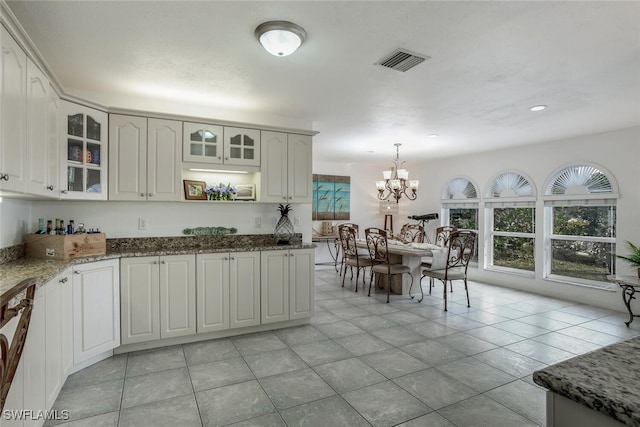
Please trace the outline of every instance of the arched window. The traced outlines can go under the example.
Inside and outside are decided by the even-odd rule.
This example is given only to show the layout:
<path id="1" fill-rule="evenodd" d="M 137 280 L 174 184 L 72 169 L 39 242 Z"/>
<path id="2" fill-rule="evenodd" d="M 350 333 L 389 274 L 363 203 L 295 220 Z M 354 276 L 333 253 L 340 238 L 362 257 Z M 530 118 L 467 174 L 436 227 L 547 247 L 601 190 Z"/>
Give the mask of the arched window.
<path id="1" fill-rule="evenodd" d="M 478 231 L 478 208 L 479 202 L 477 186 L 466 177 L 456 177 L 448 182 L 443 191 L 441 196 L 443 225 L 449 225 L 454 227 L 474 230 Z"/>
<path id="2" fill-rule="evenodd" d="M 617 186 L 613 177 L 609 172 L 595 165 L 580 164 L 565 167 L 551 175 L 544 187 L 545 213 L 545 235 L 549 237 L 546 241 L 545 256 L 545 278 L 582 285 L 608 289 L 614 288 L 605 276 L 615 273 L 615 241 Z"/>
<path id="3" fill-rule="evenodd" d="M 535 268 L 535 209 L 536 191 L 533 184 L 529 178 L 518 172 L 509 171 L 498 175 L 490 181 L 486 193 L 485 202 L 487 231 L 486 236 L 486 245 L 485 268 L 518 272 L 532 272 L 527 274 L 533 275 Z"/>

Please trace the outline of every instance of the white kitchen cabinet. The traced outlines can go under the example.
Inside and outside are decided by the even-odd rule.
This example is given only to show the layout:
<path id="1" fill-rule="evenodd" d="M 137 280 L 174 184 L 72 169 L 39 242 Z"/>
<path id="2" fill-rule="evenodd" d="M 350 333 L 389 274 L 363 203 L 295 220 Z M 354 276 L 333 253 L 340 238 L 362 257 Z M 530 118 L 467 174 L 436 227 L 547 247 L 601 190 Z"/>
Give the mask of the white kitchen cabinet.
<path id="1" fill-rule="evenodd" d="M 289 250 L 276 250 L 274 251 L 265 251 L 261 252 L 261 323 L 263 324 L 289 320 Z"/>
<path id="2" fill-rule="evenodd" d="M 48 131 L 46 137 L 48 142 L 47 149 L 47 179 L 46 184 L 47 192 L 47 196 L 57 198 L 60 196 L 59 188 L 60 164 L 60 148 L 59 144 L 60 130 L 60 119 L 59 119 L 61 104 L 60 97 L 50 85 L 48 93 L 47 108 L 48 119 L 47 121 Z"/>
<path id="3" fill-rule="evenodd" d="M 289 286 L 290 320 L 312 317 L 314 310 L 315 278 L 315 249 L 298 249 L 290 251 L 289 264 Z"/>
<path id="4" fill-rule="evenodd" d="M 47 408 L 46 403 L 46 328 L 46 319 L 45 296 L 46 288 L 41 287 L 36 290 L 29 326 L 22 356 L 24 381 L 23 391 L 24 395 L 24 401 L 23 408 L 29 411 L 33 411 L 34 414 Z M 24 426 L 41 426 L 45 420 L 31 419 L 28 417 L 24 421 Z"/>
<path id="5" fill-rule="evenodd" d="M 174 255 L 160 257 L 160 338 L 167 338 L 195 334 L 196 330 L 196 292 L 195 255 Z"/>
<path id="6" fill-rule="evenodd" d="M 71 373 L 73 366 L 74 349 L 73 338 L 74 333 L 73 320 L 73 292 L 72 269 L 69 268 L 57 276 L 60 284 L 61 331 L 62 335 L 61 344 L 61 357 L 63 377 L 64 379 Z M 63 385 L 65 380 L 63 379 Z"/>
<path id="7" fill-rule="evenodd" d="M 122 329 L 122 344 L 129 344 L 196 333 L 196 310 L 195 255 L 176 255 L 174 256 L 122 258 L 120 282 L 122 297 L 121 319 Z"/>
<path id="8" fill-rule="evenodd" d="M 178 121 L 112 114 L 109 117 L 109 200 L 133 200 L 181 201 L 182 187 L 181 172 L 182 123 Z"/>
<path id="9" fill-rule="evenodd" d="M 24 193 L 26 189 L 27 173 L 26 148 L 27 85 L 26 81 L 27 75 L 27 60 L 24 52 L 10 34 L 0 24 L 1 37 L 0 41 L 2 50 L 0 97 L 0 190 Z"/>
<path id="10" fill-rule="evenodd" d="M 238 252 L 230 254 L 230 328 L 236 328 L 250 326 L 259 325 L 261 320 L 260 314 L 261 310 L 260 303 L 260 288 L 261 260 L 259 252 Z"/>
<path id="11" fill-rule="evenodd" d="M 73 285 L 73 324 L 74 366 L 78 364 L 105 353 L 120 345 L 120 308 L 119 285 L 119 261 L 116 259 L 80 264 L 73 267 L 72 281 Z"/>
<path id="12" fill-rule="evenodd" d="M 224 127 L 224 163 L 231 165 L 256 166 L 260 166 L 260 149 L 261 151 L 260 131 L 256 129 L 239 128 L 231 127 Z"/>
<path id="13" fill-rule="evenodd" d="M 49 81 L 45 75 L 35 65 L 31 60 L 27 58 L 27 174 L 26 193 L 43 196 L 58 196 L 53 193 L 55 182 L 50 182 L 49 165 L 49 152 L 50 146 L 49 129 L 49 98 L 51 89 Z"/>
<path id="14" fill-rule="evenodd" d="M 157 256 L 147 257 L 122 258 L 120 262 L 121 321 L 121 341 L 123 345 L 151 340 L 160 339 L 160 317 L 159 313 L 160 301 L 159 274 L 160 276 L 159 260 Z"/>
<path id="15" fill-rule="evenodd" d="M 61 163 L 60 177 L 61 199 L 106 200 L 108 191 L 108 147 L 107 132 L 108 115 L 104 112 L 67 101 L 61 101 L 61 107 L 62 125 L 60 141 Z"/>
<path id="16" fill-rule="evenodd" d="M 260 166 L 260 131 L 256 129 L 225 127 L 214 125 L 188 122 L 184 122 L 183 127 L 184 134 L 183 159 L 186 162 L 214 164 L 220 165 L 255 166 Z"/>
<path id="17" fill-rule="evenodd" d="M 290 134 L 268 131 L 261 131 L 261 138 L 262 149 L 261 160 L 261 202 L 287 203 L 312 203 L 312 137 L 308 135 Z"/>
<path id="18" fill-rule="evenodd" d="M 70 286 L 70 270 L 66 270 L 45 284 L 41 289 L 45 294 L 45 314 L 46 318 L 45 337 L 46 360 L 45 371 L 45 386 L 46 406 L 47 410 L 52 407 L 65 380 L 69 366 L 67 358 L 70 351 L 62 347 L 73 345 L 66 337 L 72 336 L 72 330 L 69 324 L 63 321 L 63 310 L 69 310 L 71 303 L 63 300 L 65 296 L 65 286 Z"/>
<path id="19" fill-rule="evenodd" d="M 202 333 L 256 325 L 260 325 L 260 252 L 235 252 L 231 253 L 207 254 L 197 255 L 197 332 Z"/>
<path id="20" fill-rule="evenodd" d="M 263 324 L 304 318 L 313 316 L 314 268 L 315 260 L 314 249 L 297 249 L 295 250 L 285 250 L 265 251 L 261 252 L 261 320 Z"/>

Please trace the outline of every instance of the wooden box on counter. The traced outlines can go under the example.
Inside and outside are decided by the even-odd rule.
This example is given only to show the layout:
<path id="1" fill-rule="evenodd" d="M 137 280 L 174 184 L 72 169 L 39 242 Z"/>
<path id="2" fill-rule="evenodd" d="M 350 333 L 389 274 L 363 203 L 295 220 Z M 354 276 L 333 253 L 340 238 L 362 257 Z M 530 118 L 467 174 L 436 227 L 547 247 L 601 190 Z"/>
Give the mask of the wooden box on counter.
<path id="1" fill-rule="evenodd" d="M 35 234 L 28 234 L 26 237 L 26 256 L 32 258 L 41 258 L 59 260 L 64 260 L 84 257 L 106 255 L 106 235 L 103 233 L 94 233 L 91 234 L 57 235 Z"/>

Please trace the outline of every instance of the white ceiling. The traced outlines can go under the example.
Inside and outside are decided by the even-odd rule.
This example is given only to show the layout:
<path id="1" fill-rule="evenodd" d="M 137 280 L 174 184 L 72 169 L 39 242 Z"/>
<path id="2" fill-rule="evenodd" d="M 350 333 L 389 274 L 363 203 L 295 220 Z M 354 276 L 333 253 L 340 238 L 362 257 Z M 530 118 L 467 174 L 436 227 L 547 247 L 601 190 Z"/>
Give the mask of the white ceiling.
<path id="1" fill-rule="evenodd" d="M 227 1 L 10 1 L 6 2 L 25 29 L 65 92 L 107 106 L 167 112 L 282 126 L 310 127 L 320 132 L 314 139 L 314 159 L 320 161 L 382 161 L 395 156 L 394 142 L 403 143 L 400 152 L 402 159 L 428 159 L 545 141 L 640 125 L 640 2 L 572 2 L 340 1 Z M 272 56 L 262 49 L 253 35 L 256 26 L 268 20 L 290 20 L 305 28 L 309 38 L 295 54 L 282 58 Z M 432 58 L 405 73 L 386 69 L 373 64 L 400 47 Z M 535 104 L 548 104 L 548 109 L 534 114 L 527 109 Z M 426 137 L 436 132 L 440 138 Z"/>

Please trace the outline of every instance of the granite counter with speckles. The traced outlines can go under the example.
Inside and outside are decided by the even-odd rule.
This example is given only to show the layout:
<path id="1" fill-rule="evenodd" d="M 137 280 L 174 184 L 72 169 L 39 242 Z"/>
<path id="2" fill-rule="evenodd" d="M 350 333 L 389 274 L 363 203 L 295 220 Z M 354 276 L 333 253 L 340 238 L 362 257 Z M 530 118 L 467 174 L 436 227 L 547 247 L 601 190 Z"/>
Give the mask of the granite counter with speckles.
<path id="1" fill-rule="evenodd" d="M 610 417 L 627 425 L 640 426 L 640 388 L 637 383 L 640 376 L 640 337 L 637 337 L 596 350 L 559 363 L 534 372 L 533 379 L 535 383 L 553 392 Z"/>
<path id="2" fill-rule="evenodd" d="M 291 244 L 287 245 L 277 245 L 273 235 L 263 234 L 253 235 L 192 236 L 176 237 L 132 238 L 106 239 L 107 249 L 105 255 L 65 260 L 52 260 L 24 258 L 24 249 L 19 245 L 6 250 L 9 254 L 4 257 L 5 262 L 0 265 L 0 296 L 14 287 L 23 280 L 30 278 L 35 278 L 38 288 L 68 267 L 78 264 L 102 260 L 127 257 L 196 254 L 224 252 L 267 251 L 273 250 L 314 248 L 315 244 L 303 243 L 301 234 L 296 234 Z M 16 254 L 23 256 L 15 259 Z M 24 296 L 18 295 L 15 300 Z"/>

